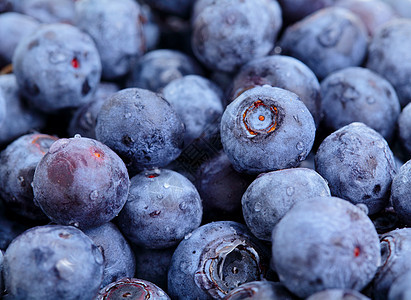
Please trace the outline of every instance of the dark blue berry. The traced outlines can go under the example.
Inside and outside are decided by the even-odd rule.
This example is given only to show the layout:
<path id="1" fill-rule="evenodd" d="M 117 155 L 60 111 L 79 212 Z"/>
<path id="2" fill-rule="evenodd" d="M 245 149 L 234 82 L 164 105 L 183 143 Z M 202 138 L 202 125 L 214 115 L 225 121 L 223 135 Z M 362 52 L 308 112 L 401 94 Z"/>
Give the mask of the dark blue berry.
<path id="1" fill-rule="evenodd" d="M 7 294 L 10 299 L 92 299 L 98 292 L 103 275 L 104 259 L 101 252 L 91 239 L 78 229 L 70 226 L 52 225 L 34 227 L 26 231 L 15 239 L 6 250 L 4 258 L 4 280 Z"/>
<path id="2" fill-rule="evenodd" d="M 304 160 L 312 148 L 316 130 L 313 118 L 305 105 L 296 94 L 286 90 L 267 86 L 256 87 L 246 91 L 237 98 L 226 108 L 221 121 L 221 139 L 225 152 L 237 171 L 253 174 L 298 166 L 300 162 Z"/>
<path id="3" fill-rule="evenodd" d="M 28 100 L 31 105 L 37 109 L 50 113 L 66 108 L 78 107 L 90 101 L 100 79 L 101 71 L 100 57 L 95 45 L 90 36 L 70 24 L 57 24 L 42 25 L 33 33 L 21 39 L 14 53 L 13 60 L 13 69 L 21 92 Z"/>
<path id="4" fill-rule="evenodd" d="M 60 224 L 77 226 L 83 229 L 97 227 L 113 219 L 120 211 L 126 202 L 129 188 L 129 178 L 125 164 L 118 155 L 105 145 L 93 139 L 76 137 L 68 139 L 60 139 L 53 143 L 48 151 L 37 165 L 34 175 L 33 184 L 34 200 L 51 220 Z"/>
<path id="5" fill-rule="evenodd" d="M 314 294 L 307 298 L 306 300 L 370 300 L 370 299 L 359 292 L 354 290 L 342 289 L 326 289 L 328 290 L 321 291 Z"/>
<path id="6" fill-rule="evenodd" d="M 391 187 L 391 202 L 395 211 L 399 218 L 404 224 L 409 226 L 411 223 L 411 159 L 403 165 L 393 179 Z"/>
<path id="7" fill-rule="evenodd" d="M 135 176 L 131 179 L 129 195 L 126 203 L 118 217 L 118 225 L 123 234 L 134 243 L 145 248 L 156 249 L 166 248 L 177 245 L 185 236 L 195 229 L 200 226 L 202 215 L 202 206 L 200 196 L 195 187 L 188 179 L 176 172 L 165 169 L 149 172 L 143 172 Z"/>
<path id="8" fill-rule="evenodd" d="M 407 156 L 405 157 L 411 158 L 411 104 L 407 104 L 403 109 L 399 116 L 398 121 L 398 130 L 399 140 L 402 146 L 405 151 Z"/>
<path id="9" fill-rule="evenodd" d="M 226 300 L 261 300 L 265 299 L 276 300 L 293 300 L 297 299 L 294 295 L 289 292 L 281 283 L 269 281 L 253 281 L 241 285 L 238 287 L 230 291 L 223 299 Z"/>
<path id="10" fill-rule="evenodd" d="M 380 250 L 378 235 L 373 224 L 366 214 L 360 209 L 347 201 L 333 197 L 317 197 L 297 202 L 290 211 L 284 216 L 273 230 L 272 243 L 272 253 L 273 267 L 278 274 L 280 280 L 290 291 L 303 298 L 322 290 L 332 288 L 361 290 L 372 280 L 381 261 Z"/>
<path id="11" fill-rule="evenodd" d="M 250 185 L 242 197 L 242 210 L 246 224 L 253 234 L 258 238 L 263 240 L 270 241 L 273 228 L 290 209 L 296 202 L 303 201 L 312 197 L 325 196 L 330 196 L 330 191 L 326 181 L 317 173 L 314 170 L 302 168 L 292 168 L 265 173 L 258 176 Z"/>
<path id="12" fill-rule="evenodd" d="M 9 209 L 13 210 L 17 214 L 35 220 L 48 220 L 47 216 L 40 209 L 33 201 L 33 190 L 31 185 L 35 170 L 39 162 L 48 151 L 51 145 L 58 139 L 50 135 L 40 134 L 29 134 L 21 137 L 14 141 L 5 149 L 0 153 L 0 194 Z"/>
<path id="13" fill-rule="evenodd" d="M 385 208 L 388 204 L 389 195 L 392 179 L 396 171 L 396 166 L 393 154 L 386 141 L 381 135 L 371 128 L 362 123 L 355 122 L 341 128 L 333 133 L 323 140 L 317 151 L 315 158 L 316 171 L 327 180 L 332 194 L 334 196 L 342 198 L 356 204 L 361 203 L 366 204 L 369 210 L 369 214 L 373 214 Z"/>
<path id="14" fill-rule="evenodd" d="M 148 90 L 135 88 L 129 88 L 116 93 L 105 102 L 100 111 L 97 117 L 97 122 L 95 130 L 97 139 L 111 148 L 121 156 L 124 160 L 131 173 L 140 171 L 145 168 L 164 167 L 179 156 L 182 150 L 183 146 L 184 125 L 178 115 L 170 104 L 163 97 Z"/>

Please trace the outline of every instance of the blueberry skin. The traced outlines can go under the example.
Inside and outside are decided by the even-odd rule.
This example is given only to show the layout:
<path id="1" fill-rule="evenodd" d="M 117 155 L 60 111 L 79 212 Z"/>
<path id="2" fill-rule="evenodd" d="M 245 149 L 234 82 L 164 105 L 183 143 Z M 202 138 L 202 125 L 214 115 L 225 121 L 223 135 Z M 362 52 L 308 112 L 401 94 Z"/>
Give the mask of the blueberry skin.
<path id="1" fill-rule="evenodd" d="M 135 273 L 136 263 L 134 254 L 129 244 L 120 231 L 113 223 L 109 222 L 98 227 L 86 230 L 84 232 L 101 250 L 105 261 L 104 266 L 103 279 L 99 288 L 101 288 L 124 277 L 133 277 Z"/>
<path id="2" fill-rule="evenodd" d="M 0 93 L 3 92 L 5 103 L 5 117 L 3 121 L 0 125 L 0 144 L 5 144 L 10 142 L 22 135 L 26 134 L 30 131 L 42 131 L 40 130 L 46 126 L 46 119 L 44 115 L 34 110 L 29 108 L 20 96 L 18 85 L 14 74 L 7 74 L 5 75 L 0 75 Z"/>
<path id="3" fill-rule="evenodd" d="M 366 214 L 360 209 L 347 201 L 333 197 L 317 197 L 296 203 L 286 215 L 282 218 L 273 231 L 272 240 L 272 255 L 273 267 L 278 274 L 281 282 L 292 292 L 300 297 L 307 297 L 321 290 L 333 288 L 361 290 L 372 280 L 381 262 L 380 248 L 378 236 L 373 224 Z"/>
<path id="4" fill-rule="evenodd" d="M 397 15 L 393 8 L 382 0 L 364 0 L 360 1 L 352 0 L 340 0 L 335 3 L 335 6 L 344 8 L 348 9 L 359 17 L 363 22 L 370 36 L 373 36 L 378 29 L 378 27 L 389 21 L 390 21 L 397 17 Z"/>
<path id="5" fill-rule="evenodd" d="M 307 107 L 313 117 L 317 127 L 321 119 L 321 108 L 320 85 L 314 73 L 302 62 L 292 57 L 280 55 L 273 55 L 265 57 L 254 59 L 242 67 L 233 80 L 230 95 L 231 100 L 238 97 L 242 92 L 255 86 L 261 86 L 266 84 L 288 90 L 298 95 Z"/>
<path id="6" fill-rule="evenodd" d="M 285 31 L 280 42 L 283 54 L 292 56 L 300 60 L 304 63 L 321 79 L 333 72 L 351 66 L 358 66 L 363 62 L 367 49 L 367 40 L 368 36 L 365 28 L 360 19 L 354 14 L 347 9 L 335 7 L 324 8 L 310 15 L 298 22 L 288 27 Z"/>
<path id="7" fill-rule="evenodd" d="M 231 72 L 235 71 L 240 66 L 254 58 L 262 57 L 268 54 L 273 47 L 278 33 L 282 25 L 281 11 L 280 7 L 276 1 L 266 0 L 248 0 L 244 1 L 236 0 L 223 0 L 221 1 L 214 1 L 210 3 L 200 11 L 197 16 L 193 17 L 192 34 L 192 48 L 195 55 L 207 68 L 220 71 Z"/>
<path id="8" fill-rule="evenodd" d="M 6 250 L 4 258 L 4 280 L 9 299 L 92 299 L 98 292 L 102 278 L 104 265 L 104 258 L 98 247 L 80 230 L 70 226 L 52 225 L 34 227 L 26 231 L 15 239 Z"/>
<path id="9" fill-rule="evenodd" d="M 4 96 L 4 94 L 1 87 L 0 88 L 0 128 L 2 127 L 3 123 L 6 118 L 6 113 L 7 115 L 6 108 L 6 100 Z"/>
<path id="10" fill-rule="evenodd" d="M 126 277 L 112 283 L 101 289 L 95 300 L 119 300 L 127 298 L 138 300 L 144 300 L 148 299 L 159 300 L 170 300 L 170 297 L 160 288 L 154 284 L 148 281 L 140 279 L 134 278 L 128 278 Z"/>
<path id="11" fill-rule="evenodd" d="M 147 249 L 140 247 L 134 245 L 133 249 L 135 254 L 136 260 L 136 270 L 135 277 L 143 279 L 151 282 L 155 284 L 167 292 L 167 274 L 172 257 L 176 247 L 174 247 L 163 249 Z"/>
<path id="12" fill-rule="evenodd" d="M 33 201 L 33 189 L 31 185 L 36 167 L 50 147 L 58 138 L 48 135 L 36 133 L 25 135 L 12 142 L 0 154 L 0 194 L 9 209 L 21 216 L 34 220 L 48 220 L 48 218 L 43 212 Z"/>
<path id="13" fill-rule="evenodd" d="M 313 0 L 309 1 L 301 0 L 278 0 L 281 6 L 284 19 L 284 22 L 289 23 L 293 23 L 323 8 L 331 6 L 335 4 L 338 0 Z"/>
<path id="14" fill-rule="evenodd" d="M 400 143 L 408 156 L 407 157 L 411 158 L 411 103 L 407 105 L 406 105 L 401 112 L 398 119 L 398 134 Z"/>
<path id="15" fill-rule="evenodd" d="M 105 83 L 99 83 L 97 89 L 90 102 L 78 108 L 73 115 L 70 122 L 68 129 L 68 133 L 72 136 L 79 134 L 83 137 L 86 137 L 96 139 L 95 131 L 96 121 L 98 113 L 106 100 L 116 92 L 119 91 L 119 87 L 113 83 L 103 82 Z"/>
<path id="16" fill-rule="evenodd" d="M 55 112 L 61 109 L 80 106 L 90 101 L 100 79 L 101 71 L 100 57 L 95 45 L 90 36 L 70 24 L 53 24 L 40 26 L 35 32 L 21 39 L 14 53 L 13 60 L 13 68 L 21 93 L 28 99 L 30 104 L 37 109 L 48 113 Z"/>
<path id="17" fill-rule="evenodd" d="M 9 0 L 13 9 L 13 11 L 30 16 L 38 20 L 42 23 L 65 23 L 72 24 L 74 20 L 75 15 L 74 4 L 72 0 Z"/>
<path id="18" fill-rule="evenodd" d="M 216 156 L 208 160 L 202 164 L 197 171 L 195 181 L 195 185 L 197 188 L 202 200 L 204 211 L 203 219 L 207 221 L 228 220 L 243 222 L 241 210 L 241 198 L 249 185 L 256 178 L 236 172 L 224 151 L 220 151 Z"/>
<path id="19" fill-rule="evenodd" d="M 314 294 L 307 298 L 306 300 L 369 300 L 371 299 L 354 290 L 340 289 L 326 289 L 328 290 L 321 291 Z"/>
<path id="20" fill-rule="evenodd" d="M 251 88 L 238 97 L 226 108 L 221 121 L 221 140 L 225 152 L 237 171 L 254 174 L 286 168 L 295 167 L 306 158 L 312 147 L 315 136 L 315 124 L 312 116 L 304 104 L 296 94 L 286 90 L 269 86 Z"/>
<path id="21" fill-rule="evenodd" d="M 186 54 L 176 50 L 161 49 L 157 50 L 153 50 L 140 57 L 132 67 L 126 83 L 127 87 L 134 87 L 146 89 L 156 92 L 161 92 L 164 87 L 169 83 L 174 80 L 190 74 L 198 75 L 202 75 L 201 68 L 196 61 Z"/>
<path id="22" fill-rule="evenodd" d="M 315 164 L 316 170 L 321 176 L 327 180 L 332 194 L 334 196 L 342 198 L 355 204 L 362 203 L 368 206 L 370 216 L 384 209 L 388 204 L 391 183 L 396 171 L 396 167 L 393 154 L 384 138 L 374 130 L 362 123 L 354 122 L 334 132 L 324 139 L 317 151 L 315 158 Z"/>
<path id="23" fill-rule="evenodd" d="M 397 215 L 402 222 L 406 225 L 411 225 L 411 184 L 410 186 L 411 178 L 411 160 L 409 160 L 401 167 L 399 171 L 395 176 L 392 181 L 391 190 L 391 202 Z"/>
<path id="24" fill-rule="evenodd" d="M 120 0 L 116 1 L 104 0 L 83 0 L 75 2 L 76 16 L 76 25 L 82 30 L 88 33 L 93 39 L 100 54 L 102 66 L 102 77 L 109 80 L 125 75 L 130 69 L 132 60 L 142 55 L 145 50 L 145 44 L 142 25 L 140 16 L 141 12 L 140 6 L 136 1 L 130 0 Z"/>
<path id="25" fill-rule="evenodd" d="M 411 272 L 410 270 L 401 275 L 394 281 L 389 289 L 388 298 L 388 300 L 401 300 L 410 299 L 411 297 L 411 288 L 410 284 L 411 280 Z"/>
<path id="26" fill-rule="evenodd" d="M 371 40 L 368 51 L 368 58 L 366 67 L 386 78 L 394 87 L 402 107 L 406 106 L 411 100 L 411 86 L 410 82 L 411 74 L 411 40 L 405 37 L 411 36 L 411 20 L 407 19 L 396 19 L 387 23 L 380 27 Z"/>
<path id="27" fill-rule="evenodd" d="M 231 290 L 244 283 L 263 279 L 268 268 L 269 257 L 266 250 L 244 225 L 230 221 L 219 221 L 206 224 L 195 230 L 182 241 L 174 252 L 168 273 L 168 293 L 172 299 L 221 299 Z"/>
<path id="28" fill-rule="evenodd" d="M 242 210 L 246 224 L 250 230 L 257 238 L 268 241 L 271 241 L 272 230 L 281 219 L 291 208 L 296 203 L 311 198 L 321 196 L 331 196 L 329 188 L 326 181 L 317 173 L 314 170 L 302 168 L 280 170 L 261 174 L 250 184 L 242 198 Z"/>
<path id="29" fill-rule="evenodd" d="M 394 9 L 395 13 L 401 17 L 406 18 L 411 18 L 411 2 L 408 0 L 383 0 L 384 2 L 388 4 Z"/>
<path id="30" fill-rule="evenodd" d="M 387 140 L 392 140 L 401 108 L 398 98 L 394 89 L 390 83 L 382 77 L 370 70 L 359 67 L 350 67 L 335 72 L 326 77 L 321 83 L 321 93 L 323 113 L 323 122 L 325 126 L 334 131 L 353 122 L 362 122 L 377 131 Z"/>
<path id="31" fill-rule="evenodd" d="M 34 175 L 33 184 L 34 200 L 51 220 L 57 223 L 67 225 L 74 225 L 83 229 L 97 227 L 113 219 L 120 211 L 126 202 L 129 188 L 129 178 L 125 164 L 118 155 L 105 145 L 93 139 L 76 137 L 68 139 L 60 139 L 53 143 L 48 151 L 37 165 Z"/>
<path id="32" fill-rule="evenodd" d="M 373 289 L 373 297 L 377 300 L 387 299 L 390 287 L 392 286 L 396 279 L 403 275 L 411 269 L 411 262 L 409 259 L 411 251 L 411 228 L 403 228 L 391 231 L 385 234 L 380 237 L 381 245 L 381 249 L 382 263 L 373 281 L 372 287 Z"/>
<path id="33" fill-rule="evenodd" d="M 190 15 L 192 6 L 195 2 L 195 0 L 177 0 L 173 1 L 165 0 L 144 0 L 144 2 L 154 9 L 158 10 L 167 14 L 177 15 L 178 16 L 183 17 L 187 17 Z"/>
<path id="34" fill-rule="evenodd" d="M 97 116 L 97 122 L 95 130 L 97 139 L 108 146 L 120 155 L 125 161 L 131 173 L 139 172 L 146 168 L 160 167 L 164 167 L 179 156 L 183 147 L 184 125 L 172 106 L 163 98 L 159 95 L 148 90 L 135 88 L 128 88 L 120 91 L 116 93 L 105 102 Z"/>
<path id="35" fill-rule="evenodd" d="M 274 300 L 293 300 L 298 299 L 288 291 L 281 283 L 268 281 L 254 281 L 243 284 L 236 288 L 230 291 L 223 299 L 226 300 L 240 300 L 244 299 L 261 300 L 265 300 L 269 299 Z"/>
<path id="36" fill-rule="evenodd" d="M 21 39 L 23 37 L 29 34 L 35 30 L 40 24 L 38 21 L 29 16 L 13 12 L 8 12 L 0 15 L 0 67 L 6 66 L 11 63 L 13 55 L 18 43 Z"/>
<path id="37" fill-rule="evenodd" d="M 140 246 L 151 249 L 163 249 L 176 245 L 188 234 L 200 226 L 202 215 L 202 205 L 200 196 L 194 185 L 186 178 L 178 173 L 167 169 L 163 169 L 152 172 L 143 172 L 131 178 L 130 189 L 127 201 L 124 207 L 118 216 L 118 226 L 125 236 L 134 243 Z"/>
<path id="38" fill-rule="evenodd" d="M 162 93 L 164 97 L 173 107 L 185 125 L 184 144 L 186 146 L 198 139 L 204 134 L 206 127 L 211 126 L 218 127 L 221 116 L 224 110 L 222 102 L 223 93 L 214 83 L 203 77 L 196 75 L 188 75 L 174 80 L 164 87 Z"/>

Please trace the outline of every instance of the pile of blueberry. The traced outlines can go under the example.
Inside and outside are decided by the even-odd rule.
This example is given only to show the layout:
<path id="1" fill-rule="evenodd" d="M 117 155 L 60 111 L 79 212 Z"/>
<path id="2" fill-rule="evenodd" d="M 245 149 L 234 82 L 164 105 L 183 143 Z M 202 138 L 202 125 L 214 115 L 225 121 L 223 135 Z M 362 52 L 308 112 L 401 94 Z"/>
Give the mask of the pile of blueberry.
<path id="1" fill-rule="evenodd" d="M 364 299 L 411 300 L 411 168 L 411 0 L 0 0 L 0 298 L 13 300 L 84 299 L 231 299 L 306 299 L 313 300 Z"/>

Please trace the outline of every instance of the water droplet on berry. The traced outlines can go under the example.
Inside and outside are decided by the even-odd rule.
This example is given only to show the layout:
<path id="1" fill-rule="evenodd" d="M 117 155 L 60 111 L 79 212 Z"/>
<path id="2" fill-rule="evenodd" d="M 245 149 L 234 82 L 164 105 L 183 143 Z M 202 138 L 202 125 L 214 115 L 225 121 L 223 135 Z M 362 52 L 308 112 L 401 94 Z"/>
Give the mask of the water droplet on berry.
<path id="1" fill-rule="evenodd" d="M 90 194 L 89 196 L 92 201 L 93 199 L 93 201 L 98 199 L 99 195 L 99 194 L 97 190 L 93 190 Z"/>
<path id="2" fill-rule="evenodd" d="M 293 195 L 295 190 L 294 187 L 291 186 L 286 188 L 286 193 L 288 196 L 292 196 Z"/>
<path id="3" fill-rule="evenodd" d="M 25 180 L 23 176 L 19 176 L 18 179 L 19 182 L 21 186 L 25 186 Z"/>
<path id="4" fill-rule="evenodd" d="M 81 135 L 80 134 L 76 134 L 75 133 L 74 138 L 81 138 Z"/>
<path id="5" fill-rule="evenodd" d="M 179 204 L 179 208 L 182 210 L 185 210 L 187 208 L 187 204 L 185 201 Z"/>
<path id="6" fill-rule="evenodd" d="M 191 237 L 192 235 L 191 231 L 190 233 L 186 234 L 184 237 L 184 239 L 187 239 Z"/>
<path id="7" fill-rule="evenodd" d="M 75 221 L 70 221 L 69 224 L 71 226 L 73 226 L 77 228 L 79 227 L 79 223 Z"/>
<path id="8" fill-rule="evenodd" d="M 296 145 L 296 149 L 300 151 L 304 150 L 304 143 L 300 141 L 300 143 L 299 141 Z"/>
<path id="9" fill-rule="evenodd" d="M 133 115 L 131 113 L 127 113 L 123 116 L 127 119 L 129 118 Z"/>
<path id="10" fill-rule="evenodd" d="M 164 185 L 164 188 L 168 189 L 170 186 L 170 184 L 168 183 L 164 183 L 163 187 Z"/>
<path id="11" fill-rule="evenodd" d="M 164 195 L 163 197 L 163 194 L 158 194 L 157 197 L 159 199 L 163 199 Z"/>
<path id="12" fill-rule="evenodd" d="M 261 211 L 262 206 L 260 202 L 256 202 L 258 203 L 255 203 L 254 208 L 255 211 L 257 212 Z"/>
<path id="13" fill-rule="evenodd" d="M 57 152 L 64 148 L 69 142 L 69 140 L 65 138 L 63 138 L 58 140 L 51 145 L 48 152 L 52 154 Z"/>
<path id="14" fill-rule="evenodd" d="M 96 263 L 101 264 L 105 263 L 104 262 L 104 259 L 101 251 L 97 246 L 93 245 L 92 246 L 92 251 L 94 258 L 96 262 Z"/>
<path id="15" fill-rule="evenodd" d="M 369 97 L 366 98 L 367 103 L 372 104 L 374 104 L 376 101 L 374 97 L 369 96 Z"/>

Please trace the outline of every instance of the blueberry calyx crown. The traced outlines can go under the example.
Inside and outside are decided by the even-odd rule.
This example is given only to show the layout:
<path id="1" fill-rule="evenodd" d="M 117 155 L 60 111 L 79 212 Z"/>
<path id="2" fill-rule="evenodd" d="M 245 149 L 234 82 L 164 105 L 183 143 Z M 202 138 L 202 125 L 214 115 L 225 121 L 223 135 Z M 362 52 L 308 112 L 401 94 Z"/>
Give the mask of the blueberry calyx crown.
<path id="1" fill-rule="evenodd" d="M 261 262 L 260 256 L 253 245 L 249 241 L 237 239 L 231 240 L 222 239 L 211 243 L 206 247 L 200 258 L 199 266 L 195 274 L 194 280 L 198 287 L 207 292 L 211 297 L 218 298 L 222 298 L 233 289 L 246 282 L 262 279 L 265 272 Z"/>
<path id="2" fill-rule="evenodd" d="M 277 127 L 278 119 L 278 109 L 275 105 L 271 104 L 264 103 L 260 98 L 251 105 L 245 109 L 242 115 L 242 121 L 244 126 L 247 131 L 249 136 L 256 136 L 260 134 L 268 134 L 275 131 Z"/>

